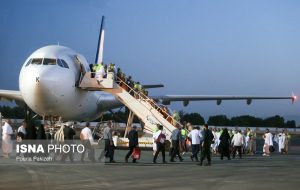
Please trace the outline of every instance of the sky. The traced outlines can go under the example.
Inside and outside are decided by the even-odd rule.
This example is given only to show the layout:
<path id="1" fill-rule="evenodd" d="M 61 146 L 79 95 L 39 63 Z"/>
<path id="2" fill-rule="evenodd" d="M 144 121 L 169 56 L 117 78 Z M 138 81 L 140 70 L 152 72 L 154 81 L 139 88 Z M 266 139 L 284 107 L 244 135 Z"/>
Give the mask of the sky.
<path id="1" fill-rule="evenodd" d="M 294 0 L 246 0 L 242 1 L 238 0 L 151 0 L 109 0 L 105 1 L 99 0 L 0 0 L 0 89 L 18 90 L 18 82 L 19 72 L 26 58 L 35 50 L 46 45 L 58 44 L 69 47 L 82 54 L 92 63 L 95 58 L 99 29 L 102 15 L 106 16 L 105 31 L 104 62 L 114 62 L 126 73 L 144 84 L 163 83 L 166 88 L 150 90 L 151 95 L 230 95 L 280 96 L 300 95 L 300 35 L 300 1 Z M 190 102 L 189 107 L 183 107 L 181 103 L 173 103 L 170 108 L 189 112 L 197 112 L 206 117 L 212 115 L 225 114 L 231 116 L 248 114 L 260 117 L 268 117 L 278 114 L 284 116 L 300 118 L 300 102 L 293 104 L 287 100 L 257 100 L 248 106 L 245 101 L 223 101 L 221 105 L 217 106 L 215 101 L 203 102 Z"/>

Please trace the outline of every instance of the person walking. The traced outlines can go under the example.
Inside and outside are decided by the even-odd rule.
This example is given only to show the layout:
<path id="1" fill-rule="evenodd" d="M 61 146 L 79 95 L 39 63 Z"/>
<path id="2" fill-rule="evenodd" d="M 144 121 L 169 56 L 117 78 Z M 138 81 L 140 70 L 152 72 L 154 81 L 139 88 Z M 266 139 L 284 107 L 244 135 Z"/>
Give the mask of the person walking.
<path id="1" fill-rule="evenodd" d="M 134 148 L 138 147 L 138 135 L 137 126 L 133 125 L 135 126 L 133 126 L 131 132 L 130 130 L 128 134 L 129 144 L 129 150 L 126 156 L 125 155 L 125 160 L 126 164 L 128 162 L 128 158 L 132 155 Z M 133 158 L 133 163 L 136 163 L 136 159 Z"/>
<path id="2" fill-rule="evenodd" d="M 104 134 L 103 138 L 104 138 L 105 144 L 105 148 L 104 150 L 106 159 L 107 157 L 109 158 L 109 162 L 111 163 L 115 163 L 114 156 L 114 147 L 115 149 L 112 137 L 112 121 L 109 121 L 106 127 L 105 127 L 103 132 Z M 101 157 L 100 159 L 101 155 L 99 158 L 100 161 Z"/>
<path id="3" fill-rule="evenodd" d="M 74 137 L 76 133 L 74 129 L 69 126 L 72 124 L 68 123 L 67 126 L 66 124 L 63 130 L 64 136 L 64 144 L 71 145 L 69 144 L 73 144 L 73 137 Z M 62 161 L 63 163 L 68 156 L 71 162 L 75 161 L 74 160 L 73 157 L 73 153 L 75 152 L 69 151 L 68 153 L 64 153 L 62 156 L 61 162 Z"/>
<path id="4" fill-rule="evenodd" d="M 156 162 L 159 152 L 162 152 L 162 159 L 163 163 L 168 163 L 165 160 L 165 145 L 166 137 L 164 133 L 163 132 L 163 127 L 162 125 L 158 125 L 158 131 L 154 133 L 153 138 L 154 138 L 154 142 L 156 145 L 157 149 L 154 156 L 153 161 L 153 163 L 157 163 Z"/>
<path id="5" fill-rule="evenodd" d="M 191 140 L 192 146 L 192 153 L 191 157 L 190 157 L 193 162 L 194 160 L 194 158 L 197 162 L 199 161 L 198 156 L 199 151 L 200 147 L 200 143 L 202 136 L 201 131 L 200 133 L 200 128 L 196 126 L 194 126 L 192 131 L 188 135 Z"/>
<path id="6" fill-rule="evenodd" d="M 285 153 L 284 147 L 285 145 L 286 137 L 283 129 L 282 132 L 278 134 L 278 149 L 279 153 L 283 154 L 284 153 Z"/>
<path id="7" fill-rule="evenodd" d="M 266 129 L 266 131 L 263 137 L 264 138 L 263 155 L 264 156 L 270 156 L 270 149 L 271 145 L 273 148 L 273 136 L 270 132 L 269 129 Z"/>
<path id="8" fill-rule="evenodd" d="M 230 159 L 230 136 L 228 132 L 228 130 L 229 129 L 225 128 L 222 133 L 219 139 L 220 139 L 220 143 L 219 147 L 221 158 L 222 161 L 223 159 L 224 156 L 228 158 L 229 161 Z"/>
<path id="9" fill-rule="evenodd" d="M 27 126 L 25 121 L 23 121 L 21 126 L 20 126 L 17 131 L 19 134 L 19 132 L 23 133 L 24 137 L 26 136 L 26 126 Z"/>
<path id="10" fill-rule="evenodd" d="M 90 128 L 90 123 L 88 122 L 86 122 L 86 124 L 85 128 L 83 128 L 80 134 L 80 138 L 84 147 L 84 151 L 81 156 L 81 162 L 85 162 L 84 161 L 85 154 L 87 150 L 89 151 L 88 154 L 88 158 L 93 162 L 95 162 L 94 151 L 93 146 L 92 148 L 93 139 L 92 132 Z"/>
<path id="11" fill-rule="evenodd" d="M 242 158 L 242 148 L 244 144 L 244 138 L 242 134 L 241 135 L 241 130 L 238 130 L 236 134 L 233 136 L 232 140 L 233 148 L 232 157 L 235 158 L 236 154 L 236 153 L 238 150 L 239 158 Z"/>
<path id="12" fill-rule="evenodd" d="M 170 162 L 175 162 L 174 158 L 175 158 L 176 154 L 177 155 L 180 161 L 181 161 L 182 163 L 183 159 L 180 154 L 179 149 L 180 151 L 180 145 L 181 139 L 180 141 L 181 135 L 181 131 L 179 129 L 179 125 L 176 125 L 176 127 L 172 132 L 171 136 L 173 151 L 172 150 L 171 155 Z"/>
<path id="13" fill-rule="evenodd" d="M 11 120 L 9 119 L 7 119 L 2 127 L 2 147 L 3 157 L 7 159 L 9 158 L 9 154 L 12 152 L 13 148 L 13 143 L 11 137 L 13 135 L 13 131 L 11 125 Z"/>
<path id="14" fill-rule="evenodd" d="M 205 165 L 210 166 L 211 166 L 211 145 L 214 138 L 214 136 L 211 131 L 211 130 L 208 129 L 208 125 L 206 124 L 205 124 L 202 132 L 203 138 L 202 136 L 201 151 L 200 164 L 198 165 L 202 166 L 204 159 L 207 158 L 208 163 Z"/>

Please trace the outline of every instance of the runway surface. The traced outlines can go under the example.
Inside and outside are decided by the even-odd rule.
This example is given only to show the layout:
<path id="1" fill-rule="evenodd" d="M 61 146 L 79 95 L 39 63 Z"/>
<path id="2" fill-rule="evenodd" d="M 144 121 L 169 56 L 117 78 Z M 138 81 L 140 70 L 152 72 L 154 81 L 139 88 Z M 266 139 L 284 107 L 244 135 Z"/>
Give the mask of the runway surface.
<path id="1" fill-rule="evenodd" d="M 179 162 L 164 164 L 160 164 L 162 157 L 158 158 L 158 164 L 152 164 L 152 152 L 148 151 L 143 151 L 141 160 L 137 164 L 129 163 L 124 163 L 124 157 L 127 151 L 121 150 L 116 150 L 115 159 L 118 163 L 92 163 L 88 161 L 82 164 L 78 162 L 71 164 L 70 162 L 62 163 L 45 163 L 31 162 L 25 163 L 17 162 L 12 159 L 8 160 L 0 157 L 0 189 L 6 190 L 11 189 L 62 189 L 66 190 L 83 189 L 188 189 L 223 189 L 239 190 L 248 189 L 270 189 L 274 190 L 295 189 L 299 189 L 300 185 L 300 154 L 286 155 L 280 155 L 276 154 L 269 157 L 263 157 L 259 155 L 244 157 L 243 159 L 227 160 L 221 161 L 218 156 L 213 158 L 212 166 L 200 166 L 193 162 L 186 156 L 184 162 Z"/>

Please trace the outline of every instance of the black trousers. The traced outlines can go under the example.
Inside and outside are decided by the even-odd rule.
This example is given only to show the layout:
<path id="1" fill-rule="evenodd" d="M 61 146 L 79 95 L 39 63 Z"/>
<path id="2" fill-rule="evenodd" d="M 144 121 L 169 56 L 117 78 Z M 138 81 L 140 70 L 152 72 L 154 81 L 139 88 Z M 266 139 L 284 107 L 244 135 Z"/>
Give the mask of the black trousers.
<path id="1" fill-rule="evenodd" d="M 95 154 L 94 149 L 91 145 L 90 140 L 85 140 L 83 141 L 84 151 L 81 156 L 81 161 L 84 161 L 84 159 L 86 151 L 88 151 L 88 158 L 92 161 L 94 162 L 95 160 Z"/>
<path id="2" fill-rule="evenodd" d="M 109 157 L 111 162 L 112 161 L 114 160 L 114 145 L 112 145 L 110 144 L 110 140 L 108 139 L 104 139 L 105 141 L 105 150 L 104 148 L 105 153 L 105 157 Z"/>
<path id="3" fill-rule="evenodd" d="M 195 158 L 196 160 L 197 162 L 198 160 L 199 146 L 201 145 L 198 144 L 192 144 L 192 158 Z"/>
<path id="4" fill-rule="evenodd" d="M 61 160 L 61 161 L 65 161 L 67 157 L 68 158 L 69 156 L 70 161 L 73 162 L 74 161 L 73 156 L 73 152 L 71 150 L 67 153 L 63 153 Z M 64 143 L 70 145 L 71 144 L 69 141 L 68 143 Z"/>
<path id="5" fill-rule="evenodd" d="M 201 156 L 200 161 L 202 165 L 202 161 L 203 162 L 205 158 L 207 158 L 209 165 L 211 162 L 211 156 L 210 147 L 210 143 L 209 145 L 202 147 L 201 152 Z"/>
<path id="6" fill-rule="evenodd" d="M 239 158 L 242 158 L 242 146 L 234 146 L 233 148 L 233 152 L 232 155 L 233 153 L 232 157 L 235 158 L 236 154 L 236 150 L 237 152 L 238 150 Z"/>
<path id="7" fill-rule="evenodd" d="M 229 144 L 226 144 L 218 146 L 220 147 L 221 160 L 222 158 L 222 161 L 224 156 L 228 158 L 229 159 L 230 159 Z"/>
<path id="8" fill-rule="evenodd" d="M 136 146 L 133 146 L 129 147 L 129 150 L 126 156 L 125 157 L 126 161 L 132 154 L 135 147 L 136 149 Z M 133 162 L 136 162 L 136 159 L 133 159 Z"/>
<path id="9" fill-rule="evenodd" d="M 162 158 L 164 163 L 165 161 L 165 144 L 163 143 L 156 143 L 157 147 L 157 150 L 154 156 L 153 161 L 154 162 L 156 162 L 157 158 L 158 155 L 161 150 L 162 154 Z"/>
<path id="10" fill-rule="evenodd" d="M 182 159 L 181 155 L 180 157 L 179 146 L 179 141 L 177 140 L 172 140 L 173 152 L 172 150 L 171 157 L 171 161 L 174 160 L 175 156 L 177 155 L 181 161 Z"/>

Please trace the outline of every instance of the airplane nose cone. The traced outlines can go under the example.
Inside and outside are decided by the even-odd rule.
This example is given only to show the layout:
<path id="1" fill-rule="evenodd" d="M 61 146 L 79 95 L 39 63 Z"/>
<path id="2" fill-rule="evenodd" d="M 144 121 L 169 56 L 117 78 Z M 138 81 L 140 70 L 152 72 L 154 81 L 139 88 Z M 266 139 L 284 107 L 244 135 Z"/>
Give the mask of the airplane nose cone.
<path id="1" fill-rule="evenodd" d="M 49 68 L 49 69 L 41 71 L 34 76 L 35 83 L 32 91 L 35 107 L 37 107 L 37 109 L 42 110 L 46 113 L 51 112 L 54 108 L 58 100 L 55 98 L 57 97 L 55 85 L 57 82 L 54 70 Z"/>
<path id="2" fill-rule="evenodd" d="M 57 88 L 60 82 L 57 77 L 61 75 L 55 67 L 46 67 L 40 66 L 38 67 L 32 67 L 30 71 L 27 71 L 20 75 L 20 89 L 25 101 L 33 111 L 47 115 L 52 113 L 55 107 L 58 102 L 58 99 L 60 95 L 59 88 Z"/>

